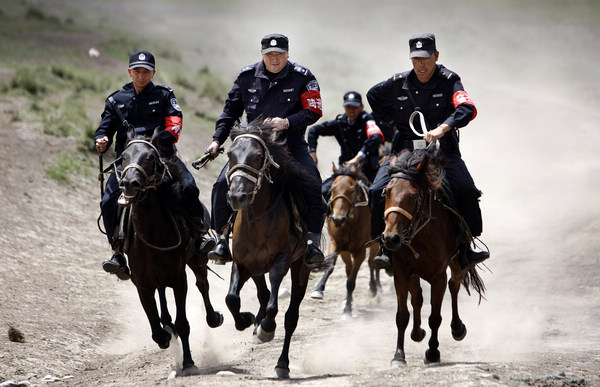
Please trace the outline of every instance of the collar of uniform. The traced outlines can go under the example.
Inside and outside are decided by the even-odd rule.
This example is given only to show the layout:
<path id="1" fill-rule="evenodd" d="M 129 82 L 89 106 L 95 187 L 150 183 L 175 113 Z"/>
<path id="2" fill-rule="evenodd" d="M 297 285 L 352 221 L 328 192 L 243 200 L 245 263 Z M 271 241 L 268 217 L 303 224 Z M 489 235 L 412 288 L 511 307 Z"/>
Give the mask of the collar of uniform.
<path id="1" fill-rule="evenodd" d="M 140 94 L 144 93 L 143 94 L 152 92 L 155 88 L 155 85 L 151 80 L 150 83 L 144 88 Z M 123 87 L 125 89 L 127 89 L 133 91 L 135 90 L 133 83 L 134 82 L 130 82 Z"/>
<path id="2" fill-rule="evenodd" d="M 266 74 L 266 66 L 265 66 L 263 61 L 262 60 L 257 63 L 255 72 L 255 76 L 261 78 L 268 79 L 267 75 Z M 288 74 L 292 65 L 291 65 L 290 61 L 287 61 L 286 65 L 279 73 L 278 72 L 274 80 L 278 79 L 285 78 Z"/>
<path id="3" fill-rule="evenodd" d="M 414 71 L 414 69 L 410 71 L 407 77 L 407 82 L 404 83 L 403 88 L 408 89 L 433 89 L 437 86 L 435 80 L 436 80 L 440 71 L 441 65 L 436 64 L 436 68 L 430 80 L 426 83 L 421 83 L 418 79 Z"/>

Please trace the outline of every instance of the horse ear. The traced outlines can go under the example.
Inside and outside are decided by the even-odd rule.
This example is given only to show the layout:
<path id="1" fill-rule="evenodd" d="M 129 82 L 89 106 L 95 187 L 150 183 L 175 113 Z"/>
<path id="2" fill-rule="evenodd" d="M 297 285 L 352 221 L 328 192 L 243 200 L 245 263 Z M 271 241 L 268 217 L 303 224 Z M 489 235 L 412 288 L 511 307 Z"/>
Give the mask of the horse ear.
<path id="1" fill-rule="evenodd" d="M 127 143 L 134 139 L 135 135 L 135 130 L 133 126 L 131 125 L 130 125 L 127 131 Z"/>
<path id="2" fill-rule="evenodd" d="M 158 136 L 161 130 L 159 125 L 157 128 L 156 126 L 152 135 L 151 141 L 154 145 L 156 143 Z"/>
<path id="3" fill-rule="evenodd" d="M 336 163 L 332 162 L 332 169 L 333 173 L 337 173 L 338 169 L 335 164 Z"/>
<path id="4" fill-rule="evenodd" d="M 425 156 L 419 163 L 416 168 L 417 170 L 417 172 L 422 173 L 427 172 L 427 171 L 429 164 L 429 156 Z"/>

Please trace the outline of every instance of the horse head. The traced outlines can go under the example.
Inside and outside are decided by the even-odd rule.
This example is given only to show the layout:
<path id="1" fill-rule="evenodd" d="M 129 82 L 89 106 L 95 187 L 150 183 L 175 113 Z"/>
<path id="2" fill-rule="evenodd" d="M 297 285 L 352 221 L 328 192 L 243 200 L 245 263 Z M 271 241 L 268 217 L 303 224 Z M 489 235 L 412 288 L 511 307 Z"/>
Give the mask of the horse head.
<path id="1" fill-rule="evenodd" d="M 135 135 L 135 128 L 130 128 L 128 134 L 127 145 L 121 156 L 122 160 L 122 171 L 120 175 L 119 183 L 122 190 L 122 194 L 119 203 L 123 205 L 127 205 L 139 194 L 148 190 L 155 188 L 164 182 L 169 172 L 168 168 L 161 158 L 158 150 L 156 146 L 157 138 L 160 129 L 158 126 L 154 131 L 152 138 L 142 135 Z"/>
<path id="2" fill-rule="evenodd" d="M 414 237 L 430 220 L 431 203 L 427 204 L 432 199 L 432 193 L 441 187 L 443 176 L 443 170 L 439 163 L 438 152 L 434 147 L 422 150 L 416 150 L 412 152 L 404 151 L 390 163 L 388 173 L 391 179 L 383 191 L 385 199 L 385 229 L 382 235 L 382 242 L 388 250 L 395 251 L 404 245 L 409 245 Z"/>
<path id="3" fill-rule="evenodd" d="M 335 227 L 342 227 L 348 218 L 353 216 L 352 210 L 357 207 L 368 205 L 368 200 L 367 187 L 365 183 L 366 179 L 358 165 L 345 165 L 338 168 L 333 164 L 333 180 L 330 193 L 331 198 L 328 203 L 328 213 Z"/>
<path id="4" fill-rule="evenodd" d="M 262 186 L 264 180 L 271 184 L 270 167 L 279 168 L 279 165 L 273 160 L 269 148 L 262 135 L 262 128 L 256 126 L 256 123 L 251 123 L 245 131 L 240 130 L 240 128 L 232 132 L 232 144 L 227 153 L 229 160 L 229 167 L 226 175 L 229 188 L 227 195 L 227 199 L 229 204 L 234 211 L 248 208 L 254 201 L 256 195 Z"/>

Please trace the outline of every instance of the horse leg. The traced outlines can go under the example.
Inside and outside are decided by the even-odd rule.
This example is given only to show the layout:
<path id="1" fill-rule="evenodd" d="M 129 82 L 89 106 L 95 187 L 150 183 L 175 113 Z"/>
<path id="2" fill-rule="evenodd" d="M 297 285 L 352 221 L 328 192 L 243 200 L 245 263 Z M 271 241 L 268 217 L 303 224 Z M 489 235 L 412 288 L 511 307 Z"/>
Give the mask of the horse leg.
<path id="1" fill-rule="evenodd" d="M 376 254 L 378 244 L 374 244 L 368 247 L 369 255 L 368 263 L 370 275 L 369 287 L 371 296 L 372 297 L 381 296 L 382 292 L 382 288 L 380 280 L 380 270 L 375 268 L 374 264 L 373 259 Z M 380 297 L 378 297 L 377 302 L 378 303 L 382 302 L 381 301 Z"/>
<path id="2" fill-rule="evenodd" d="M 186 309 L 187 289 L 188 291 L 187 278 L 184 270 L 176 284 L 173 287 L 174 297 L 177 310 L 175 322 L 176 331 L 181 340 L 183 352 L 182 375 L 187 376 L 193 374 L 197 370 L 194 365 L 189 344 L 190 326 L 187 318 Z"/>
<path id="3" fill-rule="evenodd" d="M 195 262 L 188 262 L 188 265 L 195 274 L 196 281 L 195 283 L 201 294 L 204 302 L 206 314 L 206 320 L 209 327 L 214 328 L 221 326 L 224 320 L 223 314 L 217 311 L 215 311 L 210 300 L 209 291 L 210 286 L 208 280 L 208 272 L 206 264 L 200 264 L 200 259 L 191 259 Z"/>
<path id="4" fill-rule="evenodd" d="M 426 335 L 426 331 L 421 328 L 421 309 L 423 304 L 423 300 L 422 289 L 420 285 L 420 280 L 418 276 L 414 275 L 409 279 L 409 291 L 411 295 L 411 303 L 413 310 L 413 328 L 411 334 L 411 339 L 416 342 L 421 342 Z"/>
<path id="5" fill-rule="evenodd" d="M 257 290 L 257 296 L 260 305 L 259 310 L 256 316 L 255 327 L 253 333 L 256 337 L 258 327 L 260 323 L 264 317 L 266 312 L 266 308 L 271 295 L 266 283 L 265 277 L 263 274 L 258 276 L 252 277 L 255 283 Z"/>
<path id="6" fill-rule="evenodd" d="M 360 249 L 358 252 L 353 255 L 347 252 L 347 261 L 342 254 L 343 259 L 346 264 L 346 272 L 347 278 L 346 287 L 347 291 L 346 302 L 343 314 L 348 317 L 352 317 L 353 290 L 354 292 L 356 285 L 356 279 L 361 265 L 365 258 L 366 252 L 364 249 Z"/>
<path id="7" fill-rule="evenodd" d="M 299 308 L 306 292 L 310 271 L 303 267 L 302 259 L 298 259 L 292 264 L 291 271 L 291 275 L 292 285 L 290 303 L 287 311 L 285 315 L 285 323 L 284 321 L 285 333 L 284 344 L 275 369 L 278 378 L 283 379 L 289 378 L 289 349 L 292 336 L 297 326 L 299 315 Z"/>
<path id="8" fill-rule="evenodd" d="M 457 341 L 461 340 L 466 336 L 467 332 L 466 327 L 461 320 L 458 310 L 458 295 L 460 288 L 462 280 L 462 273 L 459 268 L 456 264 L 451 264 L 451 277 L 448 283 L 449 288 L 451 295 L 452 309 L 452 313 L 451 330 L 453 338 Z"/>
<path id="9" fill-rule="evenodd" d="M 404 348 L 404 339 L 405 331 L 407 327 L 410 315 L 407 305 L 408 291 L 408 286 L 407 281 L 403 274 L 399 272 L 400 268 L 394 268 L 394 281 L 397 297 L 397 303 L 396 324 L 398 333 L 396 350 L 394 357 L 391 362 L 392 367 L 397 368 L 406 364 Z"/>
<path id="10" fill-rule="evenodd" d="M 337 260 L 337 256 L 333 258 L 333 262 L 329 268 L 325 271 L 322 277 L 314 291 L 312 292 L 311 297 L 311 298 L 316 299 L 323 299 L 323 291 L 324 293 L 326 283 L 328 279 L 334 270 L 335 265 Z"/>
<path id="11" fill-rule="evenodd" d="M 154 290 L 152 290 L 137 288 L 139 299 L 146 314 L 149 322 L 152 334 L 152 339 L 158 344 L 161 349 L 165 349 L 169 347 L 170 343 L 171 335 L 167 330 L 163 329 L 157 307 L 154 294 Z"/>
<path id="12" fill-rule="evenodd" d="M 226 303 L 234 319 L 236 329 L 242 331 L 255 323 L 255 316 L 249 312 L 240 313 L 241 301 L 239 294 L 246 281 L 250 278 L 250 274 L 244 267 L 239 265 L 234 261 L 232 265 L 232 270 L 231 274 L 229 291 L 226 297 Z"/>
<path id="13" fill-rule="evenodd" d="M 445 271 L 432 280 L 431 285 L 431 314 L 429 318 L 429 326 L 431 330 L 431 337 L 429 341 L 429 347 L 425 354 L 425 364 L 434 363 L 440 363 L 440 353 L 438 349 L 439 345 L 438 336 L 439 327 L 441 324 L 442 319 L 441 314 L 441 308 L 444 295 L 446 288 L 446 284 L 447 276 Z"/>
<path id="14" fill-rule="evenodd" d="M 176 328 L 172 323 L 172 319 L 170 314 L 168 310 L 168 306 L 166 296 L 166 286 L 160 286 L 157 290 L 159 295 L 160 315 L 160 320 L 163 326 L 169 326 L 176 333 Z"/>
<path id="15" fill-rule="evenodd" d="M 257 329 L 257 337 L 260 341 L 265 342 L 271 341 L 275 335 L 276 323 L 275 319 L 278 312 L 278 296 L 281 283 L 289 268 L 289 256 L 286 254 L 279 254 L 276 258 L 274 264 L 269 272 L 269 278 L 271 286 L 271 294 L 265 311 L 265 315 Z"/>

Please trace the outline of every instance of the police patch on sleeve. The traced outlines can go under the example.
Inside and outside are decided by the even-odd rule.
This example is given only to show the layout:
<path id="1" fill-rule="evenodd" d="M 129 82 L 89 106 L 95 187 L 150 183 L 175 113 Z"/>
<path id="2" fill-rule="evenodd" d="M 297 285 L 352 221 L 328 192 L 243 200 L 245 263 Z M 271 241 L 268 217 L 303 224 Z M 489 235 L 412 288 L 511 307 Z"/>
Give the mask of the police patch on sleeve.
<path id="1" fill-rule="evenodd" d="M 171 98 L 171 100 L 170 101 L 173 108 L 178 111 L 181 111 L 180 105 L 178 103 L 176 98 Z"/>
<path id="2" fill-rule="evenodd" d="M 319 86 L 317 81 L 315 80 L 313 80 L 309 82 L 306 87 L 308 91 L 309 90 L 319 90 Z"/>

